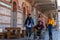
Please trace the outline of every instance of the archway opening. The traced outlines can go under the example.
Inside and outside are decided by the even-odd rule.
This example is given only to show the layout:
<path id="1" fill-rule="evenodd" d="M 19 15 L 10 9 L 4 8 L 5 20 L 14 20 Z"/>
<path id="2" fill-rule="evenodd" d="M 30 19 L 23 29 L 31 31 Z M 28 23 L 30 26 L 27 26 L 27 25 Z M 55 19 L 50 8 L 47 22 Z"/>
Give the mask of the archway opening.
<path id="1" fill-rule="evenodd" d="M 13 2 L 13 8 L 12 19 L 12 27 L 17 27 L 17 3 L 15 2 Z"/>

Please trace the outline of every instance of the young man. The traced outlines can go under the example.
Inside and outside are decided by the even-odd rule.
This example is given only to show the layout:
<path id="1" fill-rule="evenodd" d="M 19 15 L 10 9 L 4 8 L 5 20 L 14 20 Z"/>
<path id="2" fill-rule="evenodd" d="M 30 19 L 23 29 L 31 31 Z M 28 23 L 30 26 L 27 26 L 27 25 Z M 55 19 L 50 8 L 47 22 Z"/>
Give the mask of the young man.
<path id="1" fill-rule="evenodd" d="M 29 34 L 29 38 L 31 36 L 32 32 L 32 28 L 34 24 L 34 21 L 32 17 L 31 18 L 31 14 L 28 14 L 28 15 L 25 21 L 26 32 L 27 38 Z"/>

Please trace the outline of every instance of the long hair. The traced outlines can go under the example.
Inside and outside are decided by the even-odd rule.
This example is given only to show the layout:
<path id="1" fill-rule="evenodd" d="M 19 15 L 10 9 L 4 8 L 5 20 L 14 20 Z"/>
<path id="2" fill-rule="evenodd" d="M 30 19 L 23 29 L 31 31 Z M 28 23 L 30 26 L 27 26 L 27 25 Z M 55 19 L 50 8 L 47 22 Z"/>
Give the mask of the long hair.
<path id="1" fill-rule="evenodd" d="M 38 17 L 39 19 L 41 16 L 41 14 L 39 14 Z"/>

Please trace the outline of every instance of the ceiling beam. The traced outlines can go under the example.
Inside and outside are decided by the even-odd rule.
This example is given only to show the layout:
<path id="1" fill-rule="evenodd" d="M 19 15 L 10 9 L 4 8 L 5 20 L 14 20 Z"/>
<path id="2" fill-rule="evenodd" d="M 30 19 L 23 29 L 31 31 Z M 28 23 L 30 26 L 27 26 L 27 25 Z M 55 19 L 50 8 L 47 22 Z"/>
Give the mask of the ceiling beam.
<path id="1" fill-rule="evenodd" d="M 56 3 L 36 3 L 35 6 L 40 5 L 54 5 Z"/>
<path id="2" fill-rule="evenodd" d="M 36 2 L 52 2 L 49 0 L 33 0 Z"/>

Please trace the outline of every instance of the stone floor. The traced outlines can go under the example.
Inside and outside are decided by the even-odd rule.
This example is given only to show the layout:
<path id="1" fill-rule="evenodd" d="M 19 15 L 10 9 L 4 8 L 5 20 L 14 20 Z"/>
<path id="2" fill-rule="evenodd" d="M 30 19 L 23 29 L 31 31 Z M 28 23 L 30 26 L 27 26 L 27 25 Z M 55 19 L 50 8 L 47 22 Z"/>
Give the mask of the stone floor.
<path id="1" fill-rule="evenodd" d="M 53 40 L 60 40 L 60 30 L 55 31 L 57 30 L 53 30 Z M 46 31 L 44 35 L 45 35 L 44 38 L 44 40 L 49 40 L 48 31 Z M 27 40 L 26 36 L 25 38 L 15 39 L 0 39 L 1 40 Z M 30 38 L 31 40 L 35 40 L 33 39 L 33 36 L 34 38 L 33 33 Z M 38 40 L 38 36 L 37 39 L 36 40 Z M 43 39 L 42 38 L 42 40 L 43 40 Z"/>

